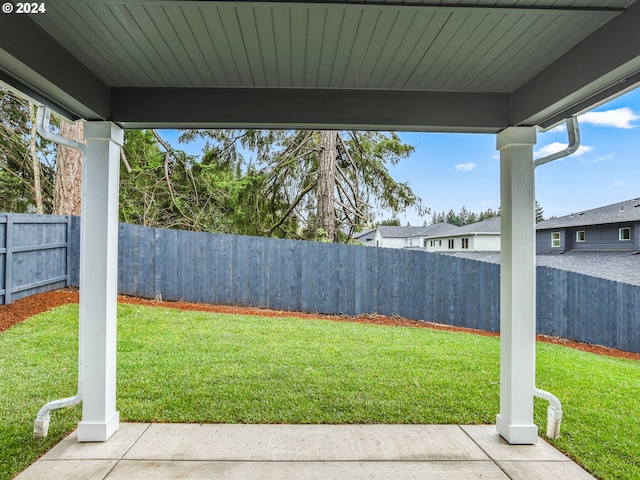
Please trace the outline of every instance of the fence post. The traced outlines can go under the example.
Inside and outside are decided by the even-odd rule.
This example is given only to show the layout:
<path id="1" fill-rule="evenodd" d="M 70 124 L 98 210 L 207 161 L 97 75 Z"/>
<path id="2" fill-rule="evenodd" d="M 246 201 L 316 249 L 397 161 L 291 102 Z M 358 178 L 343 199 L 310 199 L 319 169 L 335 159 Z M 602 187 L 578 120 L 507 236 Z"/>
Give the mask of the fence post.
<path id="1" fill-rule="evenodd" d="M 5 291 L 4 304 L 7 305 L 11 303 L 12 297 L 12 268 L 13 262 L 12 258 L 13 252 L 13 221 L 14 223 L 13 215 L 7 214 L 6 218 L 7 218 L 5 234 Z"/>
<path id="2" fill-rule="evenodd" d="M 160 264 L 161 259 L 160 236 L 160 229 L 156 228 L 154 230 L 154 273 L 154 299 L 158 301 L 162 299 L 162 278 Z"/>
<path id="3" fill-rule="evenodd" d="M 68 287 L 70 286 L 71 269 L 71 220 L 70 215 L 66 215 L 66 246 L 65 250 L 66 254 L 66 277 L 65 286 Z"/>
<path id="4" fill-rule="evenodd" d="M 7 228 L 6 223 L 7 225 L 8 215 L 6 214 L 2 214 L 2 215 L 4 219 L 5 229 L 4 240 L 5 238 L 5 247 L 0 248 L 0 254 L 4 255 L 3 261 L 4 263 L 4 270 L 5 274 L 2 276 L 5 277 L 6 275 L 7 268 L 6 259 L 6 253 L 7 249 L 6 248 Z M 7 303 L 6 302 L 6 282 L 4 283 L 5 287 L 4 289 L 0 289 L 0 293 L 2 294 L 3 298 L 3 304 Z M 7 279 L 3 278 L 3 281 Z"/>

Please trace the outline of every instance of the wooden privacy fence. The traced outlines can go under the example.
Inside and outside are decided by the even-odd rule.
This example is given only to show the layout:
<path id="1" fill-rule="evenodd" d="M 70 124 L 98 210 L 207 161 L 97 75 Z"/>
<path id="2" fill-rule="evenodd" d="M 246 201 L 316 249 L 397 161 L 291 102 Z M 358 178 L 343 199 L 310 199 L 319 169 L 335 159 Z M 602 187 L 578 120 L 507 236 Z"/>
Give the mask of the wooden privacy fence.
<path id="1" fill-rule="evenodd" d="M 423 319 L 493 331 L 499 328 L 498 306 L 499 266 L 476 262 L 471 270 L 465 260 L 415 251 L 369 248 L 359 246 L 146 228 L 120 224 L 120 239 L 119 292 L 149 298 L 261 307 L 274 309 L 339 314 L 378 313 L 416 319 Z"/>
<path id="2" fill-rule="evenodd" d="M 274 309 L 339 314 L 377 313 L 490 331 L 499 332 L 499 265 L 416 250 L 404 250 L 156 229 L 121 224 L 120 231 L 119 289 L 121 293 L 150 298 L 261 307 Z M 537 333 L 640 352 L 640 286 L 615 282 L 548 267 L 537 267 Z"/>
<path id="3" fill-rule="evenodd" d="M 416 250 L 404 250 L 158 229 L 120 224 L 118 287 L 120 293 L 147 298 L 260 307 L 284 310 L 354 315 L 364 313 L 377 313 L 495 332 L 499 331 L 499 265 Z M 537 267 L 537 331 L 541 333 L 640 353 L 640 286 L 615 282 L 548 267 Z M 79 218 L 7 215 L 0 219 L 0 276 L 5 283 L 0 293 L 5 302 L 40 291 L 79 285 Z"/>
<path id="4" fill-rule="evenodd" d="M 40 292 L 57 289 L 69 285 L 70 257 L 78 248 L 69 248 L 69 239 L 79 237 L 71 231 L 72 221 L 65 216 L 46 216 L 19 214 L 0 214 L 0 299 L 2 304 L 8 304 L 15 300 Z"/>

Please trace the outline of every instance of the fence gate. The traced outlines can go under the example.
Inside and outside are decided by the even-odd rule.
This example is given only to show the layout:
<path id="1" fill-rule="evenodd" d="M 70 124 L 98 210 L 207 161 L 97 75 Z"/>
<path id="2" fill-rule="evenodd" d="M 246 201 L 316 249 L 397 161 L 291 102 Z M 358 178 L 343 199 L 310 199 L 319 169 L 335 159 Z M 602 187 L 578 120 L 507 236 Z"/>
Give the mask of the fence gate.
<path id="1" fill-rule="evenodd" d="M 69 273 L 71 249 L 67 248 L 71 237 L 71 222 L 67 216 L 15 214 L 0 214 L 0 304 L 8 304 L 13 301 L 33 294 L 69 286 Z"/>

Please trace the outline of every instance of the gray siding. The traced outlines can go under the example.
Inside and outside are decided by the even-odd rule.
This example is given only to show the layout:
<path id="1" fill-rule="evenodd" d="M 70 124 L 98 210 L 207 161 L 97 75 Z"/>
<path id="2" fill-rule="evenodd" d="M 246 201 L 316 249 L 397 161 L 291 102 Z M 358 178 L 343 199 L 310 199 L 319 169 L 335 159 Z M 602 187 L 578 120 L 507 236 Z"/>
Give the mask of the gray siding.
<path id="1" fill-rule="evenodd" d="M 628 222 L 622 223 L 559 228 L 539 230 L 536 233 L 536 253 L 555 252 L 570 250 L 595 251 L 631 251 L 640 250 L 640 222 Z M 561 232 L 561 248 L 551 248 L 551 232 Z M 630 227 L 631 239 L 627 241 L 619 241 L 619 229 L 623 227 Z M 585 242 L 578 242 L 576 235 L 578 231 L 585 231 Z"/>
<path id="2" fill-rule="evenodd" d="M 570 248 L 576 250 L 593 250 L 620 251 L 632 251 L 637 249 L 637 228 L 636 224 L 630 223 L 623 223 L 619 224 L 595 225 L 594 226 L 578 227 L 567 229 Z M 619 228 L 630 227 L 630 240 L 623 241 L 619 240 Z M 585 231 L 585 242 L 577 242 L 576 235 L 578 231 Z"/>
<path id="3" fill-rule="evenodd" d="M 568 250 L 570 247 L 570 238 L 568 238 L 569 234 L 566 228 L 554 228 L 556 229 L 542 230 L 536 230 L 536 254 L 551 252 L 556 253 Z M 560 247 L 552 247 L 552 233 L 556 232 L 560 233 Z"/>

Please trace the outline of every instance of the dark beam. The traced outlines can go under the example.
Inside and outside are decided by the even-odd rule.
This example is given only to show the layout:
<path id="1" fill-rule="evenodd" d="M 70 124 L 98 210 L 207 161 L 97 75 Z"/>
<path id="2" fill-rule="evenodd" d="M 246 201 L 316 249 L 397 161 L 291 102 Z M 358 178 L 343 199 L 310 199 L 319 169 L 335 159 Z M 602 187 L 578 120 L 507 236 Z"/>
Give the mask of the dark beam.
<path id="1" fill-rule="evenodd" d="M 517 125 L 534 125 L 547 126 L 569 116 L 586 110 L 602 102 L 606 97 L 610 97 L 633 86 L 634 77 L 640 70 L 640 2 L 635 2 L 626 12 L 619 15 L 590 35 L 513 93 L 512 99 L 512 124 Z"/>
<path id="2" fill-rule="evenodd" d="M 494 133 L 509 125 L 509 94 L 495 94 L 373 90 L 363 90 L 232 88 L 112 88 L 111 93 L 111 119 L 129 128 L 161 127 L 202 128 L 318 128 L 427 131 L 473 132 Z"/>
<path id="3" fill-rule="evenodd" d="M 90 120 L 106 119 L 108 115 L 108 87 L 95 75 L 48 34 L 27 15 L 9 14 L 1 14 L 0 19 L 0 73 L 4 74 L 7 83 L 29 95 L 48 101 L 59 111 L 67 112 L 69 117 L 80 117 Z"/>

